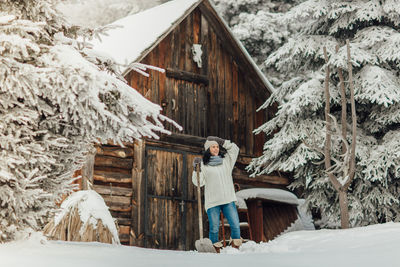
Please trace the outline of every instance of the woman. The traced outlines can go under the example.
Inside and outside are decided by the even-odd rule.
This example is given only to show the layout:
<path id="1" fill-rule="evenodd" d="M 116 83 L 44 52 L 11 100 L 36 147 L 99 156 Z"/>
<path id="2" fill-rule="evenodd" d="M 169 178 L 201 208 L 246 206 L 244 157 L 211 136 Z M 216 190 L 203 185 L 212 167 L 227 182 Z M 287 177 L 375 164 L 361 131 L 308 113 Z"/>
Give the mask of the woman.
<path id="1" fill-rule="evenodd" d="M 218 240 L 220 214 L 221 210 L 229 223 L 231 231 L 232 247 L 239 248 L 242 242 L 240 235 L 240 228 L 238 215 L 235 203 L 237 201 L 234 188 L 232 176 L 232 170 L 235 164 L 239 151 L 238 146 L 228 140 L 225 140 L 218 137 L 209 136 L 204 144 L 205 152 L 202 158 L 195 158 L 193 164 L 194 170 L 192 178 L 192 182 L 197 186 L 196 166 L 200 164 L 200 186 L 205 186 L 205 207 L 209 221 L 209 237 L 215 248 L 218 254 L 222 245 Z M 226 155 L 220 151 L 220 146 L 224 147 L 227 151 Z"/>

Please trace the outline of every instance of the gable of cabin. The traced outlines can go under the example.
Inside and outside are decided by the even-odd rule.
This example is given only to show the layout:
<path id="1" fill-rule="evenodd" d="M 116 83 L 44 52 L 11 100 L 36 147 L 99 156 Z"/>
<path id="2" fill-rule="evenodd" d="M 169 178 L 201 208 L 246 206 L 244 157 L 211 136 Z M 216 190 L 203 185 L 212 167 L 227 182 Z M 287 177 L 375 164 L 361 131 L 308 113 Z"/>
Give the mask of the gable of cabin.
<path id="1" fill-rule="evenodd" d="M 160 67 L 166 69 L 165 73 L 151 71 L 149 78 L 133 71 L 127 74 L 126 77 L 131 86 L 140 92 L 153 102 L 163 107 L 163 114 L 174 120 L 184 128 L 181 134 L 204 137 L 211 135 L 231 140 L 240 146 L 241 154 L 256 156 L 261 155 L 263 145 L 266 140 L 264 134 L 254 135 L 252 131 L 274 116 L 276 108 L 256 112 L 257 108 L 269 97 L 270 91 L 260 79 L 252 66 L 246 59 L 229 34 L 215 15 L 215 11 L 206 0 L 199 5 L 178 23 L 173 28 L 163 39 L 150 49 L 140 62 L 146 64 Z M 193 59 L 192 50 L 193 44 L 200 44 L 202 51 L 202 63 L 200 68 Z M 178 133 L 177 129 L 167 126 L 173 133 Z"/>

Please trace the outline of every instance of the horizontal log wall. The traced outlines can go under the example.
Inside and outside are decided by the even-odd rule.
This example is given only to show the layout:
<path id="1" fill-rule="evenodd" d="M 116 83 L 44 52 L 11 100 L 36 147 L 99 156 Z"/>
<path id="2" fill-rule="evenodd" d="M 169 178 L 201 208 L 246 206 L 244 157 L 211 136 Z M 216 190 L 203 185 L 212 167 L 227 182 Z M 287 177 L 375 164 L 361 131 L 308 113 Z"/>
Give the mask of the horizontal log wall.
<path id="1" fill-rule="evenodd" d="M 232 49 L 221 28 L 208 12 L 206 8 L 198 7 L 190 14 L 150 52 L 140 62 L 168 69 L 166 73 L 160 73 L 156 71 L 150 71 L 150 77 L 145 77 L 139 74 L 131 72 L 127 77 L 131 86 L 138 90 L 149 99 L 163 107 L 163 114 L 173 119 L 183 127 L 183 134 L 205 137 L 209 135 L 213 135 L 232 140 L 239 145 L 242 154 L 253 155 L 260 155 L 265 139 L 263 134 L 254 137 L 252 131 L 267 120 L 267 112 L 256 113 L 256 109 L 266 100 L 268 93 L 264 92 L 262 98 L 254 92 L 266 89 L 255 85 L 254 71 L 250 72 Z M 196 42 L 202 45 L 202 66 L 200 69 L 192 58 L 191 46 Z M 172 125 L 167 125 L 167 129 L 178 132 Z"/>
<path id="2" fill-rule="evenodd" d="M 132 207 L 137 203 L 133 200 L 132 177 L 133 155 L 134 152 L 133 147 L 126 147 L 110 146 L 98 146 L 94 164 L 94 172 L 93 176 L 94 180 L 93 189 L 101 195 L 109 208 L 110 211 L 113 218 L 117 220 L 119 227 L 119 235 L 121 243 L 129 246 L 130 242 L 132 229 L 132 215 L 131 217 Z"/>

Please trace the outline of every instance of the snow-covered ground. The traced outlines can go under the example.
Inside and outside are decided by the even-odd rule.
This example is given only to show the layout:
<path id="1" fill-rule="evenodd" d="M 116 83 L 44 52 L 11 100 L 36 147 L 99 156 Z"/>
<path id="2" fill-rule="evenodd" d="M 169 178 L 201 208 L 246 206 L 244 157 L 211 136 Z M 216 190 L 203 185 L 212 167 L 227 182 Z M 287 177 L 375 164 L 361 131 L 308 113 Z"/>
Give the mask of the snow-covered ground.
<path id="1" fill-rule="evenodd" d="M 400 265 L 400 223 L 389 223 L 345 230 L 325 230 L 292 232 L 284 235 L 269 243 L 256 244 L 252 241 L 243 245 L 240 251 L 230 248 L 224 249 L 221 254 L 203 254 L 192 251 L 187 252 L 177 251 L 159 250 L 95 243 L 40 242 L 40 236 L 34 235 L 30 240 L 14 242 L 0 245 L 0 266 L 9 267 L 19 266 L 40 267 L 54 266 L 61 267 L 89 267 L 148 266 L 169 266 L 173 267 L 188 266 L 208 267 L 215 266 L 246 267 L 259 266 L 280 267 L 284 266 L 297 267 L 320 267 L 335 266 L 370 267 L 374 266 L 393 267 Z"/>

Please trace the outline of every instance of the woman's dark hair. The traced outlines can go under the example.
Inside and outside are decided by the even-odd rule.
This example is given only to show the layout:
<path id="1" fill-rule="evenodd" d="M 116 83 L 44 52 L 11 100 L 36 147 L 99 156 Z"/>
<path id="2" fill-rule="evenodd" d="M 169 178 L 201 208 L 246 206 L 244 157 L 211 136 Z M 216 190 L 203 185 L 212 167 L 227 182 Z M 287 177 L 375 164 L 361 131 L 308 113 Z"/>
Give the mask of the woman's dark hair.
<path id="1" fill-rule="evenodd" d="M 210 149 L 209 148 L 204 152 L 203 157 L 203 164 L 206 165 L 209 163 L 211 155 Z M 224 158 L 226 152 L 222 151 L 221 147 L 218 155 L 222 158 Z"/>

